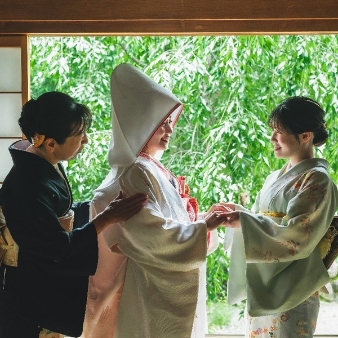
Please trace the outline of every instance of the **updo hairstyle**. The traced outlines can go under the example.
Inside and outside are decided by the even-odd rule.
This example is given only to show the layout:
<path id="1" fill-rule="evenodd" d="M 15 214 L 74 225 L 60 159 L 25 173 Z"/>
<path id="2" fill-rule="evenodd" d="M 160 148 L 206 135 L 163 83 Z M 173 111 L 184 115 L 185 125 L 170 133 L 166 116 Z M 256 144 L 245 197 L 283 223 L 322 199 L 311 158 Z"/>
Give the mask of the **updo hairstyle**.
<path id="1" fill-rule="evenodd" d="M 313 146 L 319 146 L 325 143 L 328 137 L 328 133 L 326 127 L 324 118 L 325 112 L 317 102 L 309 98 L 301 96 L 294 96 L 296 97 L 291 97 L 281 102 L 271 113 L 268 120 L 268 124 L 271 128 L 275 128 L 285 130 L 287 133 L 295 135 L 298 139 L 298 134 L 306 132 L 313 132 L 314 136 L 313 141 Z"/>
<path id="2" fill-rule="evenodd" d="M 23 133 L 31 143 L 33 137 L 36 133 L 55 140 L 59 144 L 63 144 L 67 137 L 79 134 L 88 130 L 91 124 L 92 118 L 90 111 L 85 105 L 78 103 L 71 97 L 65 93 L 57 92 L 48 92 L 43 94 L 36 99 L 32 99 L 25 103 L 22 109 L 21 116 L 18 121 L 18 122 Z"/>

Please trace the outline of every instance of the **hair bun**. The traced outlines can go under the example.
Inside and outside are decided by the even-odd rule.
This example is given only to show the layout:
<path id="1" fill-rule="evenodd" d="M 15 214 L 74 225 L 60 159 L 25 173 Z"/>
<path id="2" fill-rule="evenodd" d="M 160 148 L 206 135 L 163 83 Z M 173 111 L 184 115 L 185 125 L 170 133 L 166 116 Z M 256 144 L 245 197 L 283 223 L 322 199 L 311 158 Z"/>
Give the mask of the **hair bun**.
<path id="1" fill-rule="evenodd" d="M 18 121 L 22 131 L 27 138 L 31 141 L 35 133 L 39 131 L 39 124 L 40 126 L 38 113 L 39 111 L 39 105 L 36 99 L 31 99 L 24 104 L 22 108 L 21 115 L 21 116 Z"/>
<path id="2" fill-rule="evenodd" d="M 22 115 L 27 114 L 31 116 L 32 117 L 37 115 L 38 109 L 38 104 L 37 100 L 33 99 L 32 99 L 28 101 L 24 104 L 22 111 Z"/>

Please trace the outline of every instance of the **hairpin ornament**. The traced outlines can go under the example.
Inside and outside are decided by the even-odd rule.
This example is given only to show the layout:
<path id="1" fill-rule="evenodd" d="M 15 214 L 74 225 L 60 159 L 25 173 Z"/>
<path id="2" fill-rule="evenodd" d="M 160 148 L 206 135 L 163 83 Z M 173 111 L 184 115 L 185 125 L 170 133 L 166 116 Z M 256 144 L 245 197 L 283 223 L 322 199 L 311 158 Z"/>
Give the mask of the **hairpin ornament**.
<path id="1" fill-rule="evenodd" d="M 33 137 L 32 138 L 33 143 L 32 141 L 34 147 L 37 148 L 42 144 L 45 139 L 45 135 L 40 135 L 42 134 L 35 133 Z"/>

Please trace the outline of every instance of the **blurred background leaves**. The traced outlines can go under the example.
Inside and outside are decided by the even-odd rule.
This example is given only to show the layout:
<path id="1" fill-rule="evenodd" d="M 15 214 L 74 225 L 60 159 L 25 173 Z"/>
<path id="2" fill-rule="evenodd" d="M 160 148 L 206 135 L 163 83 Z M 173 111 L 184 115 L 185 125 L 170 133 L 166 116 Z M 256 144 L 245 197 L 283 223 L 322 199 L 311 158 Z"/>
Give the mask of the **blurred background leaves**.
<path id="1" fill-rule="evenodd" d="M 220 201 L 234 201 L 250 208 L 267 175 L 282 165 L 284 161 L 275 159 L 269 139 L 271 132 L 266 123 L 269 113 L 284 98 L 295 95 L 308 96 L 318 101 L 327 113 L 327 126 L 330 133 L 329 142 L 319 150 L 317 155 L 325 157 L 331 163 L 330 172 L 334 180 L 338 181 L 337 140 L 337 90 L 338 78 L 337 63 L 338 37 L 334 35 L 233 36 L 163 37 L 159 36 L 139 37 L 32 37 L 30 41 L 31 96 L 35 98 L 44 92 L 53 90 L 65 92 L 90 108 L 93 114 L 93 123 L 89 136 L 91 142 L 77 159 L 70 161 L 67 165 L 68 176 L 73 190 L 75 200 L 91 199 L 95 188 L 99 185 L 108 172 L 107 151 L 111 134 L 110 115 L 110 75 L 115 66 L 124 62 L 137 66 L 155 80 L 171 90 L 186 105 L 174 131 L 169 150 L 165 152 L 162 161 L 174 174 L 186 176 L 193 195 L 199 200 L 201 210 L 206 210 L 214 203 Z M 226 285 L 228 274 L 229 258 L 221 246 L 208 259 L 207 283 L 209 301 L 223 301 L 226 297 Z M 221 239 L 225 229 L 220 229 L 219 234 Z"/>

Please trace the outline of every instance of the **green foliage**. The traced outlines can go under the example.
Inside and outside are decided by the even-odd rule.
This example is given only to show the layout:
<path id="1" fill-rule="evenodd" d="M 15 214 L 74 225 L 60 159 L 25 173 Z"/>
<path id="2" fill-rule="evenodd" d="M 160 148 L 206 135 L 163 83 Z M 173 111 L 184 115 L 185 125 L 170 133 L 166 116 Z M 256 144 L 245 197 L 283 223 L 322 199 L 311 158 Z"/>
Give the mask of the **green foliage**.
<path id="1" fill-rule="evenodd" d="M 217 333 L 222 332 L 221 329 L 229 325 L 234 314 L 234 308 L 229 305 L 225 302 L 224 301 L 220 301 L 216 303 L 214 302 L 207 302 L 207 306 L 208 324 L 209 333 Z"/>
<path id="2" fill-rule="evenodd" d="M 212 254 L 208 258 L 208 267 L 206 279 L 207 283 L 207 295 L 209 300 L 215 302 L 222 301 L 226 301 L 226 287 L 228 278 L 229 262 L 229 258 L 221 246 Z"/>
<path id="3" fill-rule="evenodd" d="M 174 132 L 170 148 L 163 156 L 163 161 L 175 174 L 186 176 L 193 195 L 198 198 L 201 210 L 207 210 L 210 205 L 221 200 L 239 202 L 250 206 L 268 174 L 282 165 L 283 161 L 275 159 L 269 138 L 271 133 L 266 123 L 269 113 L 282 99 L 294 95 L 305 95 L 320 101 L 327 113 L 327 126 L 331 134 L 330 142 L 323 146 L 319 154 L 331 162 L 331 173 L 334 180 L 338 181 L 338 163 L 335 159 L 338 150 L 337 135 L 338 74 L 336 57 L 338 49 L 338 38 L 334 35 L 319 36 L 249 36 L 191 37 L 31 37 L 31 93 L 33 98 L 46 91 L 55 90 L 67 92 L 81 102 L 89 106 L 94 115 L 92 130 L 89 136 L 91 143 L 76 160 L 69 162 L 67 170 L 76 200 L 91 199 L 93 190 L 98 186 L 109 170 L 106 157 L 110 135 L 110 76 L 114 67 L 123 62 L 134 64 L 160 83 L 174 92 L 186 106 Z M 208 299 L 225 298 L 228 266 L 228 258 L 221 248 L 208 257 Z M 244 201 L 243 194 L 248 195 L 248 200 Z"/>

